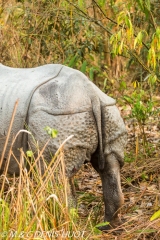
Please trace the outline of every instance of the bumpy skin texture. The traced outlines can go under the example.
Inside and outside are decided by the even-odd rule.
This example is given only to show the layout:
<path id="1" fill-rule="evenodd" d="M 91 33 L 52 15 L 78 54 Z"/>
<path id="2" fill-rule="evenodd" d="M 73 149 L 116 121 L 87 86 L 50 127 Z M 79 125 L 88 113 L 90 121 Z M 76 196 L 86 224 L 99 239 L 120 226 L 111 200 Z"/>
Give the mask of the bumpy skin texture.
<path id="1" fill-rule="evenodd" d="M 44 129 L 47 126 L 58 130 L 58 137 L 50 141 L 44 153 L 45 157 L 48 161 L 51 160 L 50 153 L 54 154 L 62 142 L 70 135 L 75 135 L 72 139 L 65 144 L 64 149 L 64 157 L 66 169 L 66 175 L 71 183 L 71 179 L 80 168 L 85 161 L 90 161 L 95 169 L 99 172 L 102 182 L 103 192 L 105 207 L 105 215 L 104 220 L 110 222 L 113 227 L 119 224 L 118 211 L 123 202 L 123 195 L 121 190 L 120 177 L 120 167 L 123 166 L 124 148 L 126 144 L 126 130 L 123 121 L 115 104 L 115 100 L 102 93 L 85 75 L 78 71 L 61 65 L 48 65 L 28 70 L 26 69 L 16 70 L 0 66 L 4 72 L 3 77 L 5 80 L 5 74 L 10 77 L 12 82 L 12 74 L 8 73 L 13 72 L 15 76 L 19 77 L 19 81 L 23 81 L 23 73 L 33 74 L 37 82 L 40 77 L 40 83 L 35 85 L 29 98 L 22 99 L 23 103 L 19 111 L 24 116 L 29 129 L 39 144 L 40 149 L 47 142 L 48 136 Z M 32 150 L 36 150 L 32 138 L 28 136 L 28 139 L 24 138 L 18 140 L 17 148 L 22 147 L 26 148 L 27 142 L 31 146 Z M 18 173 L 18 169 L 14 164 L 13 159 L 8 169 L 10 173 Z M 0 136 L 3 136 L 3 129 L 7 129 L 0 126 Z M 24 117 L 20 123 L 20 129 L 24 122 Z M 107 230 L 109 226 L 104 226 L 101 230 Z M 27 110 L 21 110 L 24 105 Z M 0 93 L 0 97 L 5 94 Z M 2 140 L 0 146 L 3 145 Z M 3 106 L 3 101 L 0 102 Z M 2 112 L 4 117 L 6 115 Z M 18 76 L 18 70 L 20 73 Z M 27 83 L 31 84 L 31 81 Z"/>
<path id="2" fill-rule="evenodd" d="M 107 230 L 112 227 L 116 227 L 122 223 L 118 216 L 119 211 L 124 201 L 122 192 L 121 188 L 120 177 L 120 169 L 124 163 L 123 158 L 124 160 L 124 148 L 126 144 L 127 140 L 126 131 L 125 126 L 118 110 L 115 106 L 106 106 L 108 107 L 103 107 L 102 112 L 102 118 L 103 140 L 103 145 L 105 160 L 105 164 L 104 169 L 100 170 L 97 161 L 98 153 L 97 151 L 92 155 L 91 160 L 92 165 L 100 175 L 102 182 L 103 194 L 105 206 L 105 212 L 104 221 L 110 222 L 110 225 L 100 227 L 100 230 Z"/>

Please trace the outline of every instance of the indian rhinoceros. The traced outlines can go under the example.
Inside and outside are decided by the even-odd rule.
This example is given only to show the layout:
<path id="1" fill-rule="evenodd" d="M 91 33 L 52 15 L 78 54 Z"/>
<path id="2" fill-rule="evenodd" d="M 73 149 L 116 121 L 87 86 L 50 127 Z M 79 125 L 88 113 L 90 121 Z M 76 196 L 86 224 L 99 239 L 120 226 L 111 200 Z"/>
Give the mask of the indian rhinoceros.
<path id="1" fill-rule="evenodd" d="M 126 128 L 118 110 L 115 104 L 115 100 L 105 94 L 88 79 L 84 74 L 77 70 L 58 64 L 50 64 L 34 68 L 11 68 L 0 64 L 0 153 L 2 154 L 3 149 L 12 114 L 16 100 L 19 99 L 19 101 L 12 129 L 3 161 L 1 164 L 1 173 L 3 170 L 13 138 L 19 130 L 24 129 L 26 124 L 41 148 L 48 141 L 48 136 L 44 129 L 47 126 L 58 130 L 58 135 L 56 139 L 51 139 L 44 152 L 45 159 L 50 160 L 50 153 L 54 154 L 57 150 L 60 144 L 70 135 L 75 135 L 65 145 L 63 151 L 66 169 L 66 176 L 70 180 L 81 167 L 85 161 L 90 161 L 93 167 L 97 170 L 101 177 L 105 207 L 105 214 L 104 221 L 110 222 L 113 227 L 120 223 L 118 216 L 118 211 L 123 202 L 123 195 L 121 190 L 120 177 L 120 169 L 123 165 L 124 151 L 126 143 Z M 15 156 L 20 160 L 20 153 L 19 149 L 22 148 L 26 151 L 29 145 L 32 149 L 35 149 L 32 139 L 25 133 L 20 133 L 12 148 Z M 19 167 L 14 158 L 10 158 L 8 173 L 15 174 L 19 174 Z M 108 229 L 108 226 L 103 226 L 102 230 Z"/>

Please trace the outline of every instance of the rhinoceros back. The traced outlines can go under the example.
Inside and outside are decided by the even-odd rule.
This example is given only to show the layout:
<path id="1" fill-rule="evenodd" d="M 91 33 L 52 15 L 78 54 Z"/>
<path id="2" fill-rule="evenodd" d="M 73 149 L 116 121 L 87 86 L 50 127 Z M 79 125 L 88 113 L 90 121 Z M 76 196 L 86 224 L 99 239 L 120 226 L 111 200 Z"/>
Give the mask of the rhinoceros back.
<path id="1" fill-rule="evenodd" d="M 19 130 L 24 129 L 24 125 L 29 105 L 33 94 L 38 87 L 54 78 L 58 75 L 61 70 L 63 66 L 58 64 L 51 64 L 39 67 L 33 68 L 24 69 L 18 68 L 13 68 L 7 67 L 1 64 L 0 65 L 0 124 L 0 155 L 2 153 L 8 130 L 15 103 L 18 99 L 18 104 L 11 133 L 7 147 L 5 158 L 7 157 L 9 149 L 10 149 L 13 138 L 17 134 Z M 23 147 L 23 134 L 21 133 L 18 137 L 13 147 L 14 153 L 18 157 L 20 153 L 17 149 Z"/>
<path id="2" fill-rule="evenodd" d="M 111 106 L 115 104 L 115 100 L 106 95 L 95 86 L 84 74 L 77 70 L 64 66 L 63 68 L 58 76 L 51 81 L 46 83 L 39 87 L 32 98 L 32 102 L 29 109 L 29 117 L 33 116 L 35 113 L 39 112 L 38 115 L 42 117 L 32 117 L 32 131 L 38 127 L 34 135 L 37 135 L 37 138 L 39 138 L 38 142 L 44 138 L 44 134 L 39 132 L 38 129 L 44 129 L 44 123 L 47 124 L 48 115 L 55 116 L 67 115 L 70 116 L 74 114 L 79 114 L 79 119 L 82 113 L 87 113 L 91 112 L 93 114 L 92 118 L 94 118 L 96 123 L 95 127 L 97 131 L 98 135 L 99 151 L 99 165 L 102 170 L 104 166 L 104 163 L 102 141 L 101 116 L 101 106 Z M 43 123 L 39 124 L 41 122 L 36 119 L 45 118 L 41 116 L 42 112 L 46 112 L 47 114 Z M 81 123 L 83 129 L 85 129 L 85 119 L 82 118 Z M 53 122 L 57 120 L 52 120 L 49 124 L 54 126 Z M 72 123 L 72 129 L 76 124 L 77 123 Z M 75 134 L 78 132 L 75 128 Z M 88 115 L 88 119 L 92 117 Z M 66 131 L 69 133 L 69 130 Z M 60 118 L 63 119 L 63 117 Z"/>
<path id="3" fill-rule="evenodd" d="M 10 138 L 8 142 L 5 157 L 6 159 L 13 140 L 13 138 L 19 131 L 24 128 L 25 121 L 28 120 L 30 112 L 44 111 L 55 116 L 78 113 L 88 112 L 92 111 L 95 118 L 99 138 L 98 138 L 100 149 L 100 155 L 103 157 L 101 123 L 101 107 L 106 106 L 111 106 L 115 104 L 115 100 L 107 96 L 102 92 L 82 73 L 74 69 L 57 64 L 50 64 L 39 67 L 26 69 L 18 68 L 12 68 L 4 66 L 0 64 L 0 138 L 0 153 L 2 153 L 11 118 L 15 103 L 18 99 L 18 104 Z M 15 143 L 12 149 L 16 157 L 18 158 L 20 154 L 19 148 L 23 147 L 25 151 L 27 148 L 27 143 L 26 134 L 20 133 L 17 138 Z M 31 104 L 33 95 L 38 97 L 35 105 Z M 39 89 L 46 84 L 45 91 Z M 38 95 L 44 96 L 46 105 L 44 105 L 43 98 Z M 103 160 L 101 165 L 103 169 Z M 37 91 L 39 94 L 35 95 Z M 10 166 L 14 165 L 12 162 Z M 10 172 L 14 172 L 14 168 L 13 170 Z"/>

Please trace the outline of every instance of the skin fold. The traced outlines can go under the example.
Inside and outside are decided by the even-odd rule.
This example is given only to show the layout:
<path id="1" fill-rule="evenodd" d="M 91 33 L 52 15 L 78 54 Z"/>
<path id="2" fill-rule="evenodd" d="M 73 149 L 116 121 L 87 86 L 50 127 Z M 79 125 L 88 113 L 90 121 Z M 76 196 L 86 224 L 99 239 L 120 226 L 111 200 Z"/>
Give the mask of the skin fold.
<path id="1" fill-rule="evenodd" d="M 29 69 L 17 69 L 6 67 L 0 64 L 0 120 L 1 124 L 0 129 L 0 154 L 2 152 L 15 101 L 19 98 L 19 103 L 12 130 L 5 156 L 2 163 L 1 173 L 7 160 L 7 155 L 11 144 L 11 140 L 19 130 L 27 128 L 38 142 L 39 148 L 42 149 L 49 137 L 44 130 L 46 126 L 53 128 L 58 130 L 57 138 L 50 140 L 44 152 L 44 157 L 48 163 L 51 159 L 51 154 L 54 155 L 61 143 L 71 135 L 75 135 L 64 145 L 63 153 L 65 164 L 65 170 L 69 185 L 68 193 L 70 197 L 71 201 L 70 205 L 74 205 L 75 193 L 72 182 L 72 178 L 86 161 L 90 161 L 92 165 L 100 175 L 102 182 L 103 195 L 105 208 L 104 221 L 110 222 L 111 226 L 115 227 L 122 223 L 118 217 L 118 213 L 123 203 L 123 197 L 120 180 L 120 169 L 123 165 L 124 151 L 127 140 L 126 128 L 113 98 L 111 98 L 98 89 L 84 74 L 74 69 L 58 64 L 51 64 Z M 36 153 L 36 148 L 32 136 L 25 134 L 20 134 L 14 145 L 13 151 L 18 160 L 20 155 L 18 148 L 23 148 L 24 152 L 29 149 Z M 14 158 L 11 158 L 8 170 L 10 174 L 19 174 L 19 168 Z M 107 230 L 108 224 L 100 229 Z M 41 168 L 44 169 L 43 164 L 41 160 Z M 14 89 L 12 95 L 9 93 Z"/>

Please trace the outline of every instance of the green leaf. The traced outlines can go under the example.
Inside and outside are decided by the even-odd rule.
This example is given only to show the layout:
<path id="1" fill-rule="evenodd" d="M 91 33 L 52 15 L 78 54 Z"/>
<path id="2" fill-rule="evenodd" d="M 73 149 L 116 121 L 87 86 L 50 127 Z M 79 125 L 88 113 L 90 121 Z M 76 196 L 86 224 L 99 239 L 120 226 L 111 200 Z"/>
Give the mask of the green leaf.
<path id="1" fill-rule="evenodd" d="M 55 129 L 51 128 L 48 126 L 47 125 L 44 129 L 51 138 L 56 138 L 58 133 L 59 132 Z"/>
<path id="2" fill-rule="evenodd" d="M 77 55 L 73 56 L 75 57 L 72 57 L 68 65 L 70 67 L 74 67 L 76 63 L 77 59 Z"/>
<path id="3" fill-rule="evenodd" d="M 14 10 L 13 14 L 15 19 L 16 19 L 22 16 L 23 14 L 24 16 L 24 10 L 22 8 L 18 7 L 17 6 Z"/>
<path id="4" fill-rule="evenodd" d="M 76 208 L 71 208 L 69 211 L 71 218 L 75 220 L 78 218 L 78 213 Z"/>
<path id="5" fill-rule="evenodd" d="M 140 8 L 141 8 L 142 12 L 144 9 L 144 7 L 143 0 L 137 0 L 138 3 Z"/>
<path id="6" fill-rule="evenodd" d="M 131 103 L 133 103 L 133 99 L 130 97 L 126 95 L 122 97 L 124 98 L 123 99 L 129 103 L 133 104 Z"/>
<path id="7" fill-rule="evenodd" d="M 80 71 L 84 73 L 86 72 L 87 61 L 85 60 L 82 65 Z"/>
<path id="8" fill-rule="evenodd" d="M 157 27 L 156 31 L 156 35 L 158 43 L 159 46 L 160 40 L 160 27 Z"/>
<path id="9" fill-rule="evenodd" d="M 156 220 L 156 219 L 160 218 L 160 209 L 152 215 L 150 219 L 150 221 Z"/>
<path id="10" fill-rule="evenodd" d="M 78 5 L 80 9 L 85 10 L 85 1 L 83 0 L 78 0 Z"/>
<path id="11" fill-rule="evenodd" d="M 58 133 L 59 132 L 55 129 L 52 129 L 52 133 L 51 136 L 52 138 L 56 138 Z"/>
<path id="12" fill-rule="evenodd" d="M 142 40 L 143 36 L 142 32 L 139 32 L 137 36 L 138 42 L 138 43 L 142 43 Z"/>
<path id="13" fill-rule="evenodd" d="M 94 228 L 94 232 L 96 233 L 100 233 L 101 231 L 97 228 L 105 226 L 111 224 L 108 222 L 104 222 L 102 223 L 97 224 Z"/>
<path id="14" fill-rule="evenodd" d="M 98 3 L 100 6 L 100 7 L 104 7 L 106 2 L 106 0 L 99 0 Z"/>
<path id="15" fill-rule="evenodd" d="M 94 68 L 92 66 L 89 71 L 89 77 L 93 82 L 94 78 Z"/>
<path id="16" fill-rule="evenodd" d="M 33 157 L 33 152 L 29 150 L 26 152 L 27 156 L 28 157 Z"/>
<path id="17" fill-rule="evenodd" d="M 103 222 L 101 223 L 100 223 L 95 226 L 96 228 L 104 226 L 109 225 L 110 222 Z"/>
<path id="18" fill-rule="evenodd" d="M 120 89 L 123 90 L 127 88 L 127 85 L 125 81 L 121 81 L 120 84 Z"/>
<path id="19" fill-rule="evenodd" d="M 145 0 L 145 4 L 146 4 L 148 10 L 150 11 L 151 9 L 150 0 Z"/>
<path id="20" fill-rule="evenodd" d="M 122 31 L 120 31 L 122 30 L 118 31 L 117 36 L 117 40 L 120 41 L 121 41 L 122 35 Z"/>
<path id="21" fill-rule="evenodd" d="M 125 18 L 126 27 L 127 26 L 130 30 L 132 28 L 132 24 L 131 21 L 127 15 Z"/>
<path id="22" fill-rule="evenodd" d="M 122 11 L 118 14 L 117 21 L 118 25 L 122 24 L 124 22 L 125 16 L 126 15 L 124 11 Z"/>

